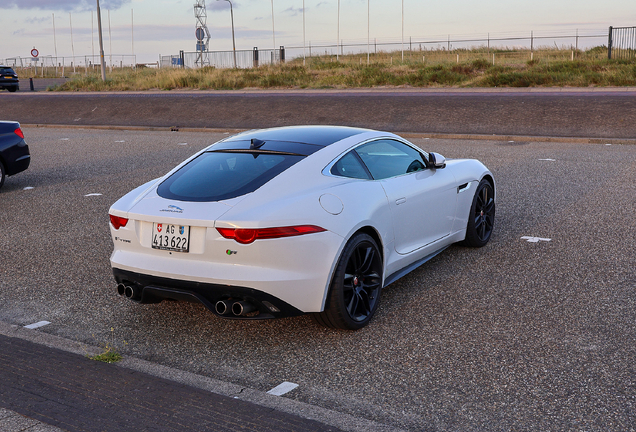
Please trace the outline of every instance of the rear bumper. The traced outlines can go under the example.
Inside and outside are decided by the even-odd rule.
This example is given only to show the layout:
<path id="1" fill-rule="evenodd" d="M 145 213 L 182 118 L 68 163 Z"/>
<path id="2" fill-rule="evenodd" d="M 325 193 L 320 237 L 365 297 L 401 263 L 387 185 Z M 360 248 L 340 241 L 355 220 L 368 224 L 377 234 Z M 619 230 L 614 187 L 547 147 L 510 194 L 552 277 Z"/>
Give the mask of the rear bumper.
<path id="1" fill-rule="evenodd" d="M 158 303 L 164 300 L 170 300 L 200 302 L 216 315 L 222 318 L 233 319 L 263 319 L 289 317 L 302 315 L 304 313 L 280 299 L 267 293 L 251 288 L 171 279 L 113 268 L 114 277 L 118 284 L 135 287 L 135 294 L 131 299 L 141 303 Z M 246 301 L 255 306 L 259 313 L 248 316 L 236 316 L 232 314 L 219 315 L 215 307 L 216 303 L 223 300 Z"/>
<path id="2" fill-rule="evenodd" d="M 2 81 L 0 81 L 0 88 L 4 88 L 5 89 L 10 88 L 14 88 L 19 89 L 19 80 L 12 81 L 4 80 Z"/>
<path id="3" fill-rule="evenodd" d="M 5 163 L 6 173 L 9 177 L 26 170 L 29 166 L 31 161 L 29 149 L 24 140 L 20 140 L 19 142 L 11 146 L 0 152 L 0 156 Z"/>

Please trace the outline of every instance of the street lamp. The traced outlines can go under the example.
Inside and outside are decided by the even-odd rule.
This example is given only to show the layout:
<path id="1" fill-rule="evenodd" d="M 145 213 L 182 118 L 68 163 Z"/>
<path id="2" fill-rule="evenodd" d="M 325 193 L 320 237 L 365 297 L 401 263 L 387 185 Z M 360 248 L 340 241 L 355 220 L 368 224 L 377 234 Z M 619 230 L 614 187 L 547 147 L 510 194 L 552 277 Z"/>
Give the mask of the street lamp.
<path id="1" fill-rule="evenodd" d="M 370 0 L 368 0 L 368 31 L 367 50 L 367 65 L 371 64 L 370 63 Z"/>
<path id="2" fill-rule="evenodd" d="M 276 51 L 275 32 L 274 12 L 274 5 L 273 0 L 271 0 L 272 16 L 272 21 L 273 37 L 274 60 L 274 63 L 276 63 Z"/>
<path id="3" fill-rule="evenodd" d="M 340 43 L 339 30 L 340 32 L 340 0 L 338 0 L 338 9 L 337 28 L 337 46 L 336 44 L 337 50 L 337 61 L 339 61 Z"/>
<path id="4" fill-rule="evenodd" d="M 402 63 L 404 60 L 404 0 L 402 0 Z"/>
<path id="5" fill-rule="evenodd" d="M 99 0 L 96 0 L 97 4 L 97 13 L 98 25 L 99 37 L 100 51 L 100 55 L 101 71 L 102 81 L 106 81 L 105 62 L 103 46 L 102 28 L 101 19 L 101 13 L 100 9 Z"/>
<path id="6" fill-rule="evenodd" d="M 236 70 L 237 66 L 236 56 L 235 39 L 234 28 L 233 13 L 233 9 L 232 2 L 229 0 L 216 0 L 219 1 L 226 1 L 230 4 L 231 14 L 232 35 L 233 47 L 233 51 L 234 67 Z"/>

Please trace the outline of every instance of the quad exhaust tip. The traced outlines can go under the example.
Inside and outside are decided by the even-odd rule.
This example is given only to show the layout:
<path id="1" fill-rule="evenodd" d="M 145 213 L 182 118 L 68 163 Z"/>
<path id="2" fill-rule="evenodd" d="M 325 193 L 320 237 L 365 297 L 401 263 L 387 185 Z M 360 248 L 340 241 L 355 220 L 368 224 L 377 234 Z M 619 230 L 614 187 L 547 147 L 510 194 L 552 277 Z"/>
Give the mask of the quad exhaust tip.
<path id="1" fill-rule="evenodd" d="M 253 304 L 243 301 L 238 301 L 232 304 L 232 313 L 237 316 L 243 316 L 248 314 L 256 310 L 256 308 Z"/>
<path id="2" fill-rule="evenodd" d="M 131 299 L 137 295 L 138 291 L 139 290 L 135 287 L 129 286 L 121 283 L 117 285 L 117 293 L 120 295 L 125 296 L 130 299 Z"/>
<path id="3" fill-rule="evenodd" d="M 215 304 L 215 308 L 216 312 L 220 315 L 226 315 L 233 314 L 236 316 L 244 316 L 248 314 L 257 310 L 256 306 L 251 303 L 244 301 L 220 300 Z"/>
<path id="4" fill-rule="evenodd" d="M 224 315 L 229 314 L 232 310 L 232 302 L 228 300 L 221 300 L 216 303 L 215 308 L 216 312 L 220 315 Z"/>

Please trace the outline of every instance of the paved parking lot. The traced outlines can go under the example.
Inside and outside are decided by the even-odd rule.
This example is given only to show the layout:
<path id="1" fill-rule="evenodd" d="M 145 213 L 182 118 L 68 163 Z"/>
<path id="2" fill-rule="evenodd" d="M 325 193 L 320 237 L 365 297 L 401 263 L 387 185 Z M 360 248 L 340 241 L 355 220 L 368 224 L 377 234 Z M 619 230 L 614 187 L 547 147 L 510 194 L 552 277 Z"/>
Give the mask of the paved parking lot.
<path id="1" fill-rule="evenodd" d="M 137 305 L 117 295 L 108 260 L 111 249 L 107 209 L 121 194 L 164 173 L 197 150 L 225 136 L 221 133 L 116 131 L 51 128 L 24 128 L 34 161 L 28 171 L 7 180 L 0 194 L 0 320 L 22 326 L 45 320 L 52 323 L 37 329 L 92 345 L 112 344 L 128 355 L 265 391 L 287 380 L 299 384 L 287 397 L 413 431 L 542 430 L 636 431 L 636 329 L 636 244 L 634 215 L 636 208 L 636 146 L 620 145 L 411 139 L 418 145 L 449 157 L 473 157 L 482 160 L 494 173 L 498 183 L 497 222 L 491 243 L 481 250 L 453 247 L 385 290 L 375 321 L 358 333 L 321 328 L 308 317 L 267 321 L 223 321 L 198 304 L 167 302 L 156 305 Z"/>

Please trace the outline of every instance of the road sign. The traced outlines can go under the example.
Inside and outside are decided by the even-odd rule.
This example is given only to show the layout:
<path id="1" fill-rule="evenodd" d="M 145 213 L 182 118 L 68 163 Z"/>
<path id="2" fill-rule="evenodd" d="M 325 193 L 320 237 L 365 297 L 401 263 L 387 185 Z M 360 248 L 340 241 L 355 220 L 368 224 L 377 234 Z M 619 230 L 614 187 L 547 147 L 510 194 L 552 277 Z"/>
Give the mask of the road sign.
<path id="1" fill-rule="evenodd" d="M 32 57 L 37 58 L 39 55 L 39 51 L 35 48 L 34 47 L 31 51 L 31 53 Z"/>
<path id="2" fill-rule="evenodd" d="M 196 37 L 198 41 L 203 41 L 203 40 L 205 37 L 205 32 L 203 28 L 200 27 L 196 29 Z"/>

